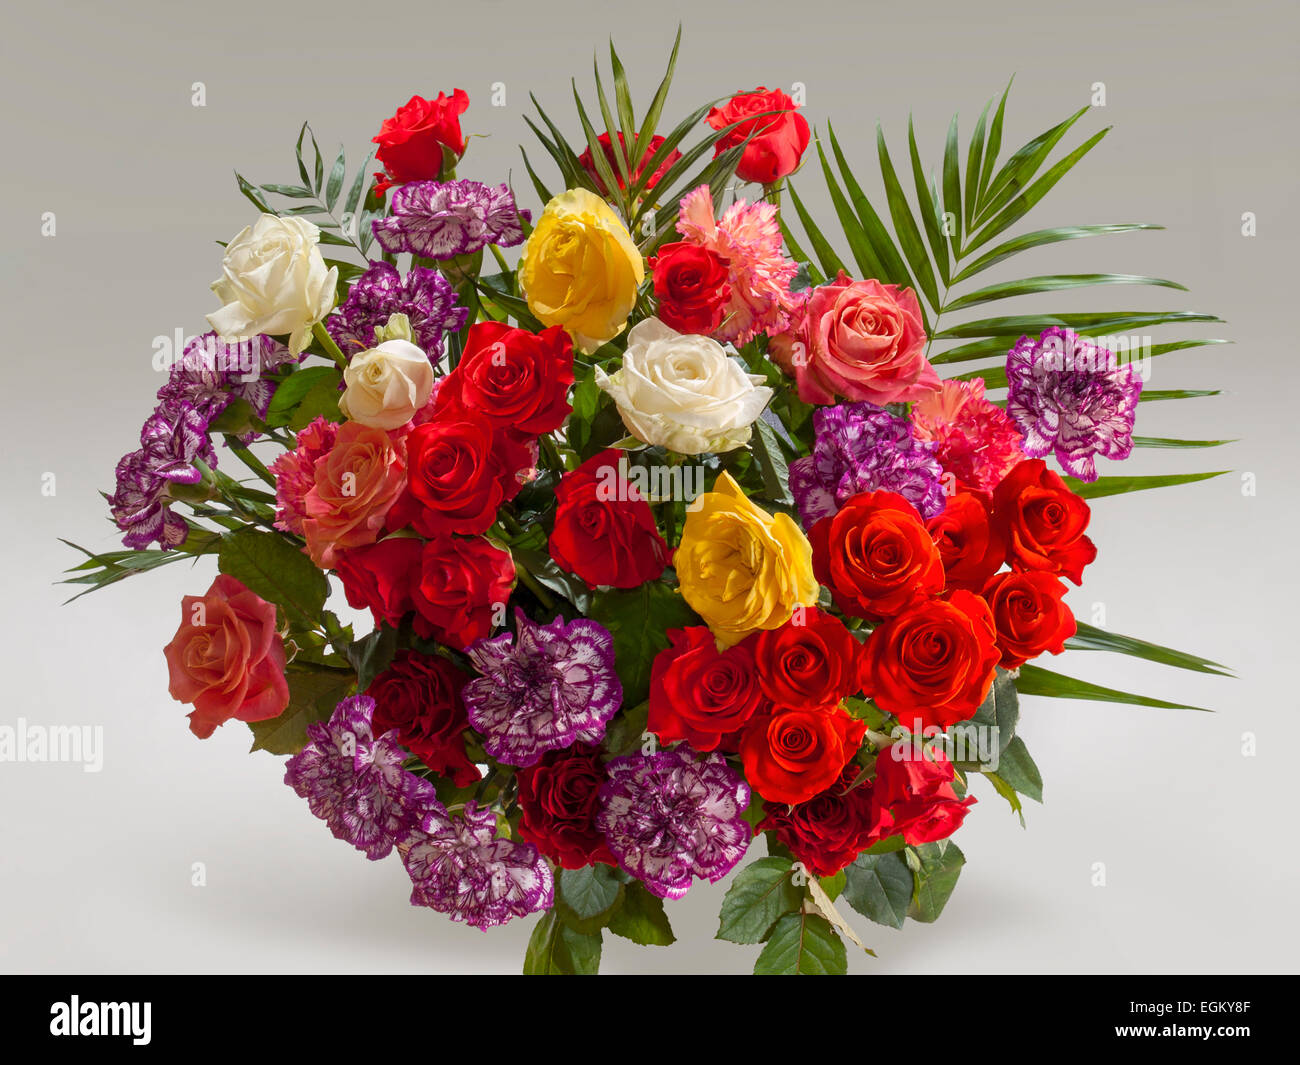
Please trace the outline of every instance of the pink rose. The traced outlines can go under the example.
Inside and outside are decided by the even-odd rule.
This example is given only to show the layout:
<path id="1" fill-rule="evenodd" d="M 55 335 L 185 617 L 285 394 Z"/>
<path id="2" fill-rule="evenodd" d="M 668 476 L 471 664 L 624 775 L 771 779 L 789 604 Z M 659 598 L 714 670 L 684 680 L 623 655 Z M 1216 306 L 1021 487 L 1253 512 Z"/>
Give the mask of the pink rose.
<path id="1" fill-rule="evenodd" d="M 339 550 L 374 543 L 384 531 L 384 522 L 389 510 L 407 485 L 404 442 L 393 440 L 386 431 L 349 421 L 340 427 L 329 451 L 316 460 L 311 470 L 312 485 L 303 498 L 304 519 L 302 524 L 308 552 L 320 568 L 332 568 L 337 560 Z"/>
<path id="2" fill-rule="evenodd" d="M 795 324 L 790 331 L 773 339 L 769 351 L 774 360 L 796 379 L 801 399 L 808 403 L 831 404 L 839 397 L 852 401 L 868 401 L 881 405 L 918 399 L 940 388 L 940 380 L 924 354 L 927 339 L 918 298 L 911 289 L 882 284 L 875 280 L 852 281 L 842 272 L 834 282 L 813 289 L 795 309 Z"/>
<path id="3" fill-rule="evenodd" d="M 234 577 L 220 574 L 204 596 L 184 596 L 182 602 L 182 622 L 171 642 L 163 649 L 169 669 L 169 692 L 175 700 L 195 706 L 189 715 L 190 729 L 199 738 L 207 738 L 218 726 L 232 719 L 248 722 L 276 718 L 288 706 L 289 690 L 285 675 L 286 658 L 282 639 L 277 632 L 275 606 L 261 599 Z"/>

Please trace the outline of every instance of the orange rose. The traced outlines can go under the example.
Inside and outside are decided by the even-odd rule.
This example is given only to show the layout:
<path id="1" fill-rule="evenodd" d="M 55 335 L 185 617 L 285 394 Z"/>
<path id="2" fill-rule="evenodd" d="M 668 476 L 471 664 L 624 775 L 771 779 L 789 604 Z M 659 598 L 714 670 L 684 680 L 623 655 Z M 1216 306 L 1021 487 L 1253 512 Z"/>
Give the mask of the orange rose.
<path id="1" fill-rule="evenodd" d="M 374 543 L 384 531 L 385 518 L 406 484 L 404 445 L 393 442 L 385 431 L 349 421 L 339 429 L 332 448 L 316 462 L 312 472 L 314 483 L 304 498 L 303 531 L 312 560 L 322 568 L 331 568 L 336 564 L 338 550 Z"/>

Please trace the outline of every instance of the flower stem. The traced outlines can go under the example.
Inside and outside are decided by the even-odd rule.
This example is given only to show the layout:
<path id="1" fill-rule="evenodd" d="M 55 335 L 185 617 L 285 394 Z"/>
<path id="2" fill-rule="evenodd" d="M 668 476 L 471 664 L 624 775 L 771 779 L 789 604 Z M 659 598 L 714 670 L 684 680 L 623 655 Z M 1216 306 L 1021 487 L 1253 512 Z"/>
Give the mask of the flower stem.
<path id="1" fill-rule="evenodd" d="M 550 594 L 540 585 L 529 571 L 521 563 L 516 563 L 516 573 L 521 582 L 537 597 L 545 609 L 554 609 L 555 603 Z"/>
<path id="2" fill-rule="evenodd" d="M 313 325 L 313 334 L 320 343 L 328 356 L 342 369 L 346 369 L 348 365 L 348 360 L 334 341 L 324 326 L 323 322 L 318 322 Z"/>

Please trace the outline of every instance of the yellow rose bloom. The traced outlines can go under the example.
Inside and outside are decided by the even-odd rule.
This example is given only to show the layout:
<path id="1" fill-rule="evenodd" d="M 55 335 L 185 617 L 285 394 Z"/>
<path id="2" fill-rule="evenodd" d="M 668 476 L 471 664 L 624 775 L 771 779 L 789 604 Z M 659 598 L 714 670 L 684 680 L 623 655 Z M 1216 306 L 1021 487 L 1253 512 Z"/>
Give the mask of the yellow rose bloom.
<path id="1" fill-rule="evenodd" d="M 797 524 L 783 513 L 769 514 L 750 501 L 729 474 L 721 473 L 712 492 L 702 494 L 688 509 L 681 541 L 674 558 L 682 597 L 704 619 L 721 645 L 733 645 L 755 630 L 777 628 L 789 620 L 796 606 L 815 604 L 819 589 L 813 573 L 811 545 Z"/>
<path id="2" fill-rule="evenodd" d="M 531 313 L 546 326 L 563 325 L 581 351 L 589 353 L 619 334 L 625 326 L 645 274 L 644 260 L 623 223 L 604 200 L 586 189 L 564 191 L 548 203 L 524 246 L 518 277 Z"/>

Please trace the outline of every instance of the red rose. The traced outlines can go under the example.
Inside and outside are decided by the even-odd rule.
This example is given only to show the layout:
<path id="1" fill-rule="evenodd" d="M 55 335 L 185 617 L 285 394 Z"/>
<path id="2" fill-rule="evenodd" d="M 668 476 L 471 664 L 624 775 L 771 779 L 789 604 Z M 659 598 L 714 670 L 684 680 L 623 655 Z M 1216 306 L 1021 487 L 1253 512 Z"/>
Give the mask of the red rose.
<path id="1" fill-rule="evenodd" d="M 806 801 L 832 784 L 856 752 L 865 732 L 865 724 L 839 709 L 831 711 L 777 708 L 773 713 L 753 718 L 746 727 L 742 736 L 740 751 L 746 778 L 753 788 L 768 802 L 794 804 Z"/>
<path id="2" fill-rule="evenodd" d="M 481 537 L 467 538 L 439 537 L 424 543 L 418 584 L 412 592 L 416 614 L 414 628 L 419 635 L 462 649 L 476 640 L 490 635 L 496 623 L 504 618 L 504 607 L 513 589 L 515 570 L 512 556 Z"/>
<path id="3" fill-rule="evenodd" d="M 169 693 L 175 700 L 195 706 L 188 716 L 190 730 L 200 738 L 208 738 L 217 727 L 232 719 L 248 722 L 275 718 L 284 711 L 291 697 L 285 675 L 286 658 L 282 639 L 277 632 L 276 606 L 261 599 L 237 579 L 224 574 L 218 576 L 204 596 L 185 596 L 182 600 L 182 622 L 170 643 L 163 649 L 169 672 Z"/>
<path id="4" fill-rule="evenodd" d="M 829 589 L 837 606 L 847 615 L 879 619 L 897 614 L 915 602 L 943 591 L 944 574 L 939 552 L 912 504 L 894 492 L 876 491 L 852 496 L 835 515 L 819 520 L 809 532 L 817 581 Z"/>
<path id="5" fill-rule="evenodd" d="M 653 272 L 655 293 L 658 301 L 658 318 L 680 333 L 707 335 L 715 331 L 722 323 L 731 295 L 731 288 L 728 282 L 729 268 L 727 261 L 714 251 L 686 242 L 675 242 L 663 246 L 657 255 L 648 260 Z"/>
<path id="6" fill-rule="evenodd" d="M 925 524 L 937 546 L 944 568 L 947 589 L 963 588 L 977 592 L 1001 566 L 1005 558 L 1005 542 L 991 515 L 991 501 L 985 493 L 963 489 L 947 498 L 944 511 Z"/>
<path id="7" fill-rule="evenodd" d="M 862 659 L 864 692 L 873 698 L 879 708 L 914 729 L 919 725 L 945 727 L 970 718 L 982 703 L 993 681 L 999 656 L 992 616 L 985 601 L 967 590 L 957 590 L 946 600 L 932 600 L 918 604 L 876 628 L 867 639 Z"/>
<path id="8" fill-rule="evenodd" d="M 715 156 L 749 139 L 736 170 L 737 176 L 745 181 L 771 185 L 796 170 L 811 138 L 808 123 L 797 111 L 793 101 L 784 91 L 759 89 L 737 94 L 724 107 L 711 109 L 706 120 L 713 129 L 721 130 L 734 123 L 741 123 L 714 143 Z"/>
<path id="9" fill-rule="evenodd" d="M 619 189 L 623 191 L 626 187 L 622 172 L 616 159 L 609 134 L 604 132 L 597 138 Z M 631 171 L 631 182 L 634 186 L 641 178 L 646 167 L 666 139 L 662 136 L 652 136 L 636 167 Z M 591 177 L 602 195 L 608 196 L 609 192 L 602 177 L 596 167 L 592 152 L 588 147 L 579 157 L 578 162 Z M 682 157 L 680 151 L 673 149 L 663 160 L 646 182 L 644 192 L 649 192 L 671 167 Z M 617 135 L 621 153 L 627 162 L 628 154 L 623 134 L 620 130 Z"/>
<path id="10" fill-rule="evenodd" d="M 656 733 L 665 744 L 684 740 L 698 751 L 735 750 L 739 731 L 764 702 L 756 673 L 753 640 L 747 640 L 719 652 L 714 636 L 706 626 L 697 626 L 667 631 L 672 646 L 658 653 L 652 663 L 647 730 Z"/>
<path id="11" fill-rule="evenodd" d="M 377 543 L 339 551 L 334 568 L 341 580 L 348 603 L 355 609 L 370 609 L 376 625 L 385 623 L 394 628 L 399 626 L 403 616 L 414 609 L 412 590 L 419 580 L 423 542 L 415 537 L 398 536 L 388 538 Z"/>
<path id="12" fill-rule="evenodd" d="M 554 527 L 549 544 L 550 555 L 558 565 L 582 578 L 590 587 L 632 588 L 659 577 L 668 563 L 671 551 L 657 529 L 654 514 L 635 486 L 627 481 L 619 465 L 623 452 L 607 448 L 564 476 L 556 488 L 557 506 Z"/>
<path id="13" fill-rule="evenodd" d="M 522 816 L 519 826 L 519 836 L 536 846 L 546 856 L 567 869 L 578 869 L 598 863 L 609 865 L 617 864 L 595 822 L 598 791 L 606 776 L 598 746 L 579 743 L 567 749 L 547 751 L 534 766 L 516 770 L 519 808 Z"/>
<path id="14" fill-rule="evenodd" d="M 1045 652 L 1062 654 L 1065 641 L 1077 632 L 1076 621 L 1068 606 L 1061 601 L 1067 589 L 1064 584 L 1052 574 L 1040 572 L 1000 573 L 991 579 L 983 590 L 983 597 L 989 605 L 994 621 L 998 646 L 1001 652 L 1000 665 L 1007 669 L 1014 669 Z"/>
<path id="15" fill-rule="evenodd" d="M 386 169 L 386 175 L 377 175 L 376 191 L 382 193 L 391 185 L 423 180 L 438 180 L 442 175 L 444 163 L 444 148 L 457 158 L 464 153 L 466 145 L 458 117 L 468 109 L 469 97 L 463 90 L 456 89 L 450 98 L 441 92 L 434 101 L 415 95 L 391 117 L 385 120 L 373 142 L 379 145 L 375 156 Z"/>
<path id="16" fill-rule="evenodd" d="M 471 325 L 458 366 L 440 383 L 435 404 L 435 421 L 451 410 L 473 411 L 499 426 L 530 437 L 550 432 L 561 426 L 569 413 L 568 390 L 574 381 L 572 340 L 562 326 L 554 326 L 537 334 L 502 323 L 489 321 Z"/>
<path id="17" fill-rule="evenodd" d="M 476 534 L 484 532 L 494 523 L 500 505 L 516 496 L 522 486 L 518 474 L 532 466 L 532 457 L 522 442 L 510 433 L 497 429 L 486 417 L 474 411 L 450 411 L 412 429 L 405 437 L 408 463 L 408 487 L 387 515 L 388 528 L 395 529 L 410 525 L 427 537 L 451 533 Z"/>
<path id="18" fill-rule="evenodd" d="M 852 787 L 861 770 L 851 762 L 831 786 L 804 802 L 791 806 L 771 804 L 765 806 L 765 817 L 757 826 L 758 831 L 772 831 L 776 837 L 813 876 L 831 877 L 854 861 L 862 851 L 876 841 L 877 835 L 872 798 L 873 786 L 868 782 Z"/>
<path id="19" fill-rule="evenodd" d="M 883 836 L 902 835 L 906 843 L 913 846 L 947 838 L 962 824 L 968 808 L 977 801 L 971 796 L 960 800 L 952 785 L 956 775 L 954 768 L 942 751 L 920 747 L 904 741 L 881 750 L 875 764 L 876 774 L 872 796 L 873 820 L 878 823 Z"/>
<path id="20" fill-rule="evenodd" d="M 1036 570 L 1063 575 L 1077 585 L 1081 583 L 1082 569 L 1096 559 L 1096 545 L 1084 534 L 1090 519 L 1090 508 L 1086 502 L 1067 488 L 1061 477 L 1049 469 L 1042 459 L 1028 459 L 1017 464 L 995 489 L 993 498 L 994 518 L 1007 540 L 1008 562 L 1018 571 Z"/>
<path id="21" fill-rule="evenodd" d="M 398 741 L 432 770 L 451 779 L 456 787 L 464 787 L 481 778 L 480 772 L 466 755 L 463 732 L 469 728 L 467 713 L 459 695 L 469 676 L 445 658 L 404 649 L 397 652 L 388 668 L 375 677 L 365 693 L 374 699 L 373 730 L 376 737 L 396 728 Z"/>
<path id="22" fill-rule="evenodd" d="M 754 657 L 758 664 L 758 675 L 764 694 L 777 705 L 807 709 L 830 709 L 858 689 L 857 668 L 860 645 L 840 620 L 815 607 L 796 607 L 792 619 L 777 629 L 761 631 L 754 639 Z"/>

